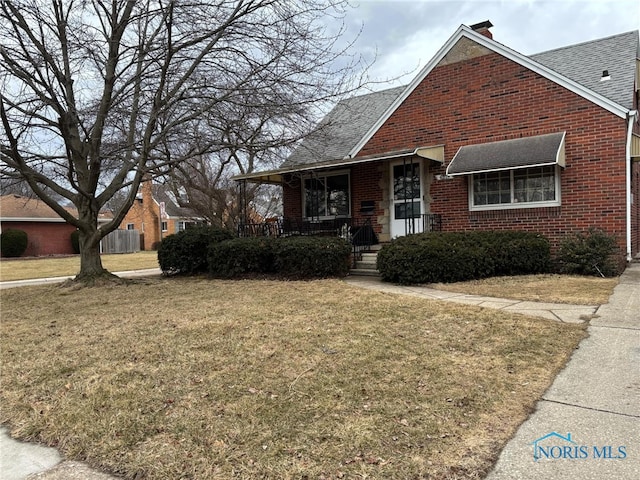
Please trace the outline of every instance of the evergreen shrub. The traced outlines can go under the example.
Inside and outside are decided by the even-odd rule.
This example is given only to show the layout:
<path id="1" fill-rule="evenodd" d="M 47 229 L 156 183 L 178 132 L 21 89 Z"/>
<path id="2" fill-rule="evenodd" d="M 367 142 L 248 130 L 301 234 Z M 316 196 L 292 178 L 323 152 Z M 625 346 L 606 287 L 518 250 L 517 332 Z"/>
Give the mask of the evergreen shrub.
<path id="1" fill-rule="evenodd" d="M 344 276 L 348 273 L 351 247 L 345 239 L 328 237 L 298 236 L 292 237 L 274 238 L 270 237 L 238 238 L 210 246 L 208 255 L 209 269 L 211 276 L 219 278 L 231 278 L 259 274 L 272 274 L 282 278 L 293 279 L 305 279 Z"/>
<path id="2" fill-rule="evenodd" d="M 236 238 L 209 245 L 208 254 L 209 275 L 218 278 L 231 278 L 253 274 L 265 274 L 273 272 L 273 251 L 274 237 L 249 237 L 245 238 Z"/>
<path id="3" fill-rule="evenodd" d="M 351 244 L 342 238 L 326 237 L 301 236 L 299 237 L 286 237 L 276 239 L 273 246 L 274 270 L 280 276 L 292 279 L 323 278 L 344 276 L 349 272 L 350 264 Z"/>
<path id="4" fill-rule="evenodd" d="M 546 272 L 550 266 L 550 246 L 547 239 L 535 233 L 512 231 L 474 231 L 470 232 L 431 232 L 401 237 L 384 246 L 378 254 L 377 265 L 383 280 L 403 284 L 409 284 L 464 281 L 499 275 L 511 275 Z"/>
<path id="5" fill-rule="evenodd" d="M 158 261 L 161 269 L 165 275 L 191 275 L 206 272 L 208 268 L 207 257 L 209 245 L 234 238 L 232 233 L 227 230 L 209 226 L 194 226 L 175 234 L 169 235 L 163 239 L 158 248 Z"/>
<path id="6" fill-rule="evenodd" d="M 615 236 L 608 234 L 600 229 L 592 228 L 585 232 L 577 233 L 564 238 L 561 242 L 556 259 L 558 268 L 561 273 L 584 275 L 590 275 L 610 277 L 618 275 L 623 270 L 624 258 L 618 246 Z"/>
<path id="7" fill-rule="evenodd" d="M 16 229 L 7 229 L 0 234 L 0 252 L 3 257 L 19 257 L 24 253 L 28 245 L 28 236 L 25 231 Z"/>

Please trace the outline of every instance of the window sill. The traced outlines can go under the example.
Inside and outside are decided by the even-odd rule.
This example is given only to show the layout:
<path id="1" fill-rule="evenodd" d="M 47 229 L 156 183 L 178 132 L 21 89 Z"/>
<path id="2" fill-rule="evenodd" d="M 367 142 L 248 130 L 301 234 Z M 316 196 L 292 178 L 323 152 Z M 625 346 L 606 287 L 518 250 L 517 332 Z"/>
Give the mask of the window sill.
<path id="1" fill-rule="evenodd" d="M 469 212 L 496 211 L 506 210 L 523 209 L 531 209 L 540 208 L 557 207 L 561 206 L 561 202 L 557 201 L 552 202 L 540 202 L 518 203 L 505 204 L 486 206 L 469 206 Z"/>

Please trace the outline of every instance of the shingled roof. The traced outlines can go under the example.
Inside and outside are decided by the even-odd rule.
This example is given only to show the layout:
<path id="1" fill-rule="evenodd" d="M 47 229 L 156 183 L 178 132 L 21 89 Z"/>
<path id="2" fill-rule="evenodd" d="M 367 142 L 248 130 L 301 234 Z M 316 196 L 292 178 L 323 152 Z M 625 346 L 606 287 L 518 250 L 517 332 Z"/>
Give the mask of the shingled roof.
<path id="1" fill-rule="evenodd" d="M 15 194 L 5 195 L 0 197 L 0 218 L 5 221 L 14 220 L 23 220 L 47 222 L 65 222 L 54 210 L 42 201 L 37 198 L 30 198 Z M 77 216 L 77 211 L 67 208 L 70 213 Z"/>
<path id="2" fill-rule="evenodd" d="M 402 86 L 341 100 L 318 126 L 316 130 L 301 143 L 281 166 L 283 168 L 313 163 L 320 163 L 345 157 L 377 120 L 403 91 L 406 87 Z"/>
<path id="3" fill-rule="evenodd" d="M 548 51 L 529 56 L 533 60 L 582 85 L 626 108 L 633 109 L 635 73 L 636 69 L 636 59 L 640 57 L 639 36 L 638 30 Z M 605 70 L 609 75 L 610 79 L 602 80 Z"/>
<path id="4" fill-rule="evenodd" d="M 168 217 L 193 219 L 202 217 L 193 210 L 189 208 L 179 206 L 178 201 L 170 188 L 167 185 L 153 184 L 153 197 L 157 203 L 165 202 L 165 211 Z"/>
<path id="5" fill-rule="evenodd" d="M 636 68 L 636 59 L 640 56 L 639 37 L 638 31 L 633 31 L 548 51 L 526 57 L 496 43 L 496 48 L 511 52 L 515 58 L 528 59 L 549 69 L 563 77 L 570 80 L 616 104 L 622 109 L 632 109 Z M 303 141 L 275 173 L 289 170 L 297 166 L 325 165 L 351 157 L 358 148 L 359 143 L 365 141 L 379 122 L 383 121 L 393 104 L 402 101 L 402 97 L 409 94 L 410 84 L 343 100 L 322 120 L 316 131 L 306 137 Z M 611 78 L 601 81 L 605 69 Z M 261 177 L 259 173 L 239 177 Z M 477 37 L 477 41 L 481 40 L 487 41 L 484 37 Z M 462 31 L 469 28 L 462 26 Z"/>

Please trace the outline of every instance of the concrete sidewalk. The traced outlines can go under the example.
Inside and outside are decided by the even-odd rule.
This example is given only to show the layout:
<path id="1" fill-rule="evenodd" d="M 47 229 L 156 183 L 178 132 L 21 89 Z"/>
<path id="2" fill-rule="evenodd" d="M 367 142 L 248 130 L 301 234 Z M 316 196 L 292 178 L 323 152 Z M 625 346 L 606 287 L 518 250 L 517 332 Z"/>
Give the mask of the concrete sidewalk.
<path id="1" fill-rule="evenodd" d="M 67 280 L 75 278 L 72 276 L 64 276 L 62 277 L 53 277 L 11 281 L 0 282 L 0 289 L 13 288 L 22 286 L 26 286 L 50 284 L 61 283 Z M 111 272 L 115 275 L 125 278 L 131 278 L 153 276 L 162 275 L 160 268 L 150 269 L 134 270 L 118 272 Z"/>
<path id="2" fill-rule="evenodd" d="M 640 264 L 632 264 L 623 274 L 608 303 L 600 307 L 528 302 L 451 293 L 420 287 L 406 287 L 386 284 L 373 277 L 349 277 L 346 283 L 374 290 L 473 305 L 538 316 L 562 322 L 583 322 L 596 315 L 590 322 L 590 337 L 584 340 L 567 365 L 538 404 L 536 412 L 522 424 L 514 437 L 504 448 L 496 465 L 486 480 L 525 480 L 574 478 L 584 480 L 622 480 L 640 478 Z M 117 478 L 91 469 L 85 464 L 64 460 L 55 449 L 21 442 L 11 439 L 4 428 L 0 428 L 0 470 L 3 480 L 107 480 Z M 160 274 L 158 269 L 131 272 L 118 272 L 120 276 L 144 276 Z M 14 286 L 38 284 L 31 281 L 2 283 Z M 42 283 L 62 282 L 65 278 L 46 279 Z M 534 446 L 539 458 L 534 460 Z"/>
<path id="3" fill-rule="evenodd" d="M 487 480 L 579 479 L 584 480 L 628 480 L 640 478 L 640 264 L 634 263 L 626 269 L 608 302 L 599 308 L 588 329 L 590 336 L 583 340 L 566 367 L 557 377 L 529 419 L 521 425 L 516 434 L 503 450 L 493 471 L 488 475 Z"/>
<path id="4" fill-rule="evenodd" d="M 408 295 L 427 299 L 440 300 L 501 310 L 535 316 L 557 321 L 571 323 L 582 323 L 589 320 L 598 309 L 597 305 L 589 306 L 525 301 L 465 294 L 443 291 L 421 286 L 404 286 L 385 283 L 378 277 L 368 276 L 357 276 L 353 277 L 347 277 L 346 282 L 352 285 L 368 289 L 390 293 Z"/>

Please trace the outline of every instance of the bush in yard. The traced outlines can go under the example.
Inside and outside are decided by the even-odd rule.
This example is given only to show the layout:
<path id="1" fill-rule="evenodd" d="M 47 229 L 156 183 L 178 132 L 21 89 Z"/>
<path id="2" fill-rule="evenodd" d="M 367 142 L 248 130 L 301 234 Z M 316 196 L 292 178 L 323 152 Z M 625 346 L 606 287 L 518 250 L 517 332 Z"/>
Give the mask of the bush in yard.
<path id="1" fill-rule="evenodd" d="M 233 238 L 233 234 L 226 230 L 215 227 L 205 226 L 195 226 L 175 234 L 169 235 L 163 239 L 158 248 L 158 261 L 163 274 L 172 275 L 180 274 L 189 275 L 208 271 L 207 256 L 209 245 Z"/>
<path id="2" fill-rule="evenodd" d="M 550 262 L 550 247 L 547 239 L 535 233 L 511 231 L 474 231 L 472 232 L 433 232 L 407 236 L 396 239 L 382 249 L 378 255 L 378 268 L 384 280 L 404 284 L 464 281 L 498 275 L 508 275 L 544 272 L 548 270 Z"/>
<path id="3" fill-rule="evenodd" d="M 349 270 L 350 264 L 351 244 L 342 238 L 325 237 L 301 236 L 299 237 L 288 237 L 276 239 L 273 245 L 274 269 L 277 274 L 283 277 L 294 279 L 321 278 L 345 276 Z"/>
<path id="4" fill-rule="evenodd" d="M 208 251 L 209 274 L 214 277 L 221 278 L 231 278 L 245 275 L 273 273 L 273 248 L 274 238 L 268 237 L 250 237 L 246 238 L 236 238 L 218 243 L 210 244 Z"/>
<path id="5" fill-rule="evenodd" d="M 25 231 L 16 229 L 8 229 L 0 234 L 0 252 L 3 257 L 19 257 L 24 253 L 28 245 L 28 236 Z"/>
<path id="6" fill-rule="evenodd" d="M 493 275 L 497 276 L 504 275 L 515 275 L 544 273 L 549 271 L 551 267 L 551 255 L 550 244 L 547 238 L 537 233 L 518 231 L 478 231 L 473 233 L 473 238 L 487 250 L 487 254 L 493 259 L 495 271 Z"/>
<path id="7" fill-rule="evenodd" d="M 76 230 L 71 233 L 70 238 L 73 252 L 76 254 L 80 254 L 79 237 L 79 232 L 80 231 Z"/>
<path id="8" fill-rule="evenodd" d="M 589 231 L 575 234 L 565 238 L 561 243 L 556 259 L 560 272 L 571 274 L 604 276 L 609 277 L 618 275 L 622 269 L 623 260 L 615 237 L 599 229 L 591 228 Z"/>
<path id="9" fill-rule="evenodd" d="M 300 236 L 296 237 L 275 238 L 269 237 L 238 238 L 210 246 L 208 257 L 210 276 L 221 278 L 231 278 L 257 274 L 274 274 L 283 278 L 296 279 L 321 278 L 347 275 L 349 268 L 349 260 L 352 246 L 342 238 Z"/>

